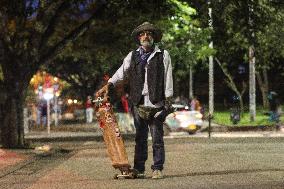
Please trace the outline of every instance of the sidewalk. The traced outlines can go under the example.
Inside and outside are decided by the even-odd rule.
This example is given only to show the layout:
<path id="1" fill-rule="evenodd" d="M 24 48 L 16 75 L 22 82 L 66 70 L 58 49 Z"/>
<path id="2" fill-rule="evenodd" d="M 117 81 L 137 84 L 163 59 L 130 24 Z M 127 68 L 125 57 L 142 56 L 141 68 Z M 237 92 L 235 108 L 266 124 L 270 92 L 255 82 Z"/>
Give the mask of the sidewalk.
<path id="1" fill-rule="evenodd" d="M 10 150 L 4 149 L 0 149 L 0 170 L 6 168 L 10 166 L 18 163 L 27 159 L 28 159 L 28 156 L 18 153 L 14 152 Z"/>
<path id="2" fill-rule="evenodd" d="M 67 189 L 92 189 L 94 188 L 99 189 L 114 188 L 118 189 L 151 188 L 158 188 L 169 189 L 176 188 L 209 189 L 216 188 L 221 189 L 240 188 L 263 189 L 273 188 L 274 189 L 283 189 L 283 182 L 284 164 L 283 160 L 284 150 L 284 139 L 277 140 L 273 138 L 243 138 L 236 140 L 232 138 L 212 139 L 213 140 L 199 138 L 197 141 L 192 138 L 185 138 L 183 139 L 169 140 L 165 142 L 167 155 L 165 165 L 163 172 L 165 176 L 164 179 L 156 180 L 151 179 L 152 172 L 151 167 L 152 162 L 150 157 L 146 164 L 146 178 L 133 180 L 131 179 L 113 180 L 113 175 L 119 172 L 112 167 L 103 142 L 97 142 L 93 141 L 83 142 L 76 146 L 73 145 L 77 143 L 54 144 L 55 149 L 59 149 L 49 156 L 38 157 L 29 163 L 24 163 L 12 172 L 8 172 L 4 175 L 0 175 L 0 181 L 1 189 Z M 133 165 L 134 149 L 134 142 L 126 141 L 126 149 L 131 165 Z M 60 147 L 69 151 L 69 153 L 60 151 Z M 152 145 L 148 145 L 149 153 Z"/>
<path id="3" fill-rule="evenodd" d="M 13 149 L 14 150 L 2 149 L 0 147 L 0 178 L 4 177 L 9 174 L 13 173 L 14 171 L 23 167 L 33 161 L 35 154 L 29 152 L 31 151 L 27 150 L 29 151 L 25 150 Z"/>
<path id="4" fill-rule="evenodd" d="M 75 132 L 65 131 L 67 132 L 62 131 L 56 132 L 58 131 L 50 131 L 49 135 L 47 132 L 48 131 L 43 131 L 39 132 L 39 131 L 34 132 L 30 132 L 25 135 L 25 139 L 32 142 L 41 142 L 60 141 L 103 141 L 103 138 L 102 133 L 99 129 L 98 131 L 86 132 L 81 131 Z M 133 139 L 134 139 L 135 135 L 135 133 L 122 133 L 124 140 Z"/>

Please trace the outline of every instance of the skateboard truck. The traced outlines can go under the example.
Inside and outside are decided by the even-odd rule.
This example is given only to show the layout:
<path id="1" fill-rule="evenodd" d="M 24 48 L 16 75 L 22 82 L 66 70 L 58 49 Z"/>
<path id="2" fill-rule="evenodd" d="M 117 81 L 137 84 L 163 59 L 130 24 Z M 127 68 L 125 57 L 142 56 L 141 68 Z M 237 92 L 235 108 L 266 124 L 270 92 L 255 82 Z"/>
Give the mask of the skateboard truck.
<path id="1" fill-rule="evenodd" d="M 103 98 L 101 97 L 97 97 L 96 101 L 95 99 L 94 101 L 96 106 L 100 106 L 103 101 Z"/>
<path id="2" fill-rule="evenodd" d="M 137 178 L 137 171 L 135 169 L 131 169 L 130 166 L 127 166 L 123 167 L 119 167 L 118 169 L 120 170 L 121 174 L 116 174 L 114 175 L 114 179 L 133 179 Z"/>

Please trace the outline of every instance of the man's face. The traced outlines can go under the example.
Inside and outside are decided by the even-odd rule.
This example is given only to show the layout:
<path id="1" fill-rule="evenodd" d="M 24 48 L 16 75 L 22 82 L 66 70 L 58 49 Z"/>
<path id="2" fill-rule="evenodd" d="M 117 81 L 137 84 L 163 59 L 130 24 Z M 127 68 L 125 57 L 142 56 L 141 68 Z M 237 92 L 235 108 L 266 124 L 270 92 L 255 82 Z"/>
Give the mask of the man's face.
<path id="1" fill-rule="evenodd" d="M 153 43 L 154 43 L 153 34 L 151 31 L 144 31 L 140 33 L 138 37 L 139 40 L 141 45 L 146 48 L 152 47 Z"/>

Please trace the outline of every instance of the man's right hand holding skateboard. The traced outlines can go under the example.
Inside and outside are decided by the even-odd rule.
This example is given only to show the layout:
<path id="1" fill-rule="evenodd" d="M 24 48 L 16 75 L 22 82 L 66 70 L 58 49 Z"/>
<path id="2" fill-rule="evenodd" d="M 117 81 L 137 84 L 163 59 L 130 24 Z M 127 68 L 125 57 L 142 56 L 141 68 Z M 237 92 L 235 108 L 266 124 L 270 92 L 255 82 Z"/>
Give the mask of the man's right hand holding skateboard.
<path id="1" fill-rule="evenodd" d="M 96 94 L 96 98 L 99 97 L 103 97 L 103 100 L 104 102 L 109 101 L 109 91 L 111 86 L 112 88 L 113 84 L 109 82 L 110 83 L 108 83 L 102 87 L 99 91 L 98 90 Z"/>

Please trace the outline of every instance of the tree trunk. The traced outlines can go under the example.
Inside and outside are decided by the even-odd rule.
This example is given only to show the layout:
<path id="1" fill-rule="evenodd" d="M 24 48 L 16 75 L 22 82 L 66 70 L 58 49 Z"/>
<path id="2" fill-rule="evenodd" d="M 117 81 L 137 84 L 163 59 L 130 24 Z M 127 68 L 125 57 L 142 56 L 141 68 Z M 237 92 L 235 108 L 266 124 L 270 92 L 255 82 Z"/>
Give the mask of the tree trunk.
<path id="1" fill-rule="evenodd" d="M 255 121 L 256 115 L 256 105 L 255 88 L 255 60 L 254 51 L 254 47 L 253 45 L 249 47 L 249 104 L 250 116 L 250 120 L 251 122 Z"/>
<path id="2" fill-rule="evenodd" d="M 213 55 L 209 56 L 209 82 L 209 114 L 212 115 L 213 115 L 214 111 L 214 68 Z M 208 1 L 208 5 L 209 9 L 208 8 L 209 20 L 209 26 L 213 31 L 213 25 L 212 12 L 211 1 Z M 213 42 L 212 39 L 209 45 L 209 48 L 213 49 Z"/>
<path id="3" fill-rule="evenodd" d="M 255 75 L 255 34 L 254 29 L 255 27 L 253 17 L 253 13 L 254 9 L 253 5 L 253 1 L 252 1 L 248 3 L 248 9 L 249 13 L 248 17 L 249 31 L 250 36 L 249 39 L 250 46 L 249 47 L 249 103 L 250 121 L 253 122 L 254 122 L 256 117 L 256 94 Z"/>
<path id="4" fill-rule="evenodd" d="M 189 74 L 189 99 L 192 99 L 193 97 L 193 78 L 192 65 L 190 65 Z"/>
<path id="5" fill-rule="evenodd" d="M 256 72 L 256 76 L 258 84 L 260 88 L 262 96 L 263 107 L 266 109 L 268 108 L 269 104 L 268 99 L 267 99 L 269 87 L 267 71 L 266 68 L 264 68 L 260 71 L 262 72 Z"/>
<path id="6" fill-rule="evenodd" d="M 244 108 L 243 100 L 242 95 L 239 96 L 240 108 L 241 116 L 243 116 Z"/>
<path id="7" fill-rule="evenodd" d="M 239 100 L 240 110 L 241 118 L 243 116 L 244 112 L 244 107 L 242 94 L 237 90 L 238 91 L 234 91 L 237 95 Z"/>
<path id="8" fill-rule="evenodd" d="M 13 92 L 9 91 L 4 104 L 1 111 L 2 115 L 1 116 L 1 142 L 3 147 L 6 148 L 20 148 L 24 147 L 24 138 L 23 117 L 23 104 L 24 100 L 23 95 L 19 94 L 17 90 L 15 88 Z"/>

